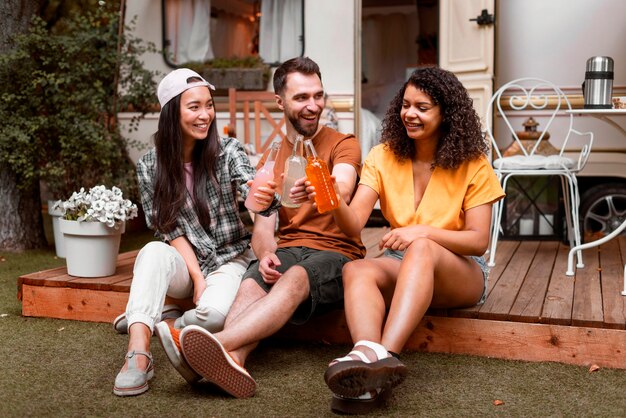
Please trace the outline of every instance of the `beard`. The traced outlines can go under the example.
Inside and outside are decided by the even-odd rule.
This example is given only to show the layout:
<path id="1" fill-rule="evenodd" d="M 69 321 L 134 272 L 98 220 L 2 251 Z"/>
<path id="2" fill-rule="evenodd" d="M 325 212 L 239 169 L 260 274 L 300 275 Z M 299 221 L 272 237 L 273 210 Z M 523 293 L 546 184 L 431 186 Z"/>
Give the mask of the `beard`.
<path id="1" fill-rule="evenodd" d="M 305 138 L 309 138 L 313 136 L 316 132 L 318 128 L 319 124 L 319 114 L 317 121 L 314 125 L 307 125 L 306 127 L 301 124 L 298 117 L 289 116 L 288 118 L 290 122 L 294 128 L 299 134 L 304 136 Z"/>

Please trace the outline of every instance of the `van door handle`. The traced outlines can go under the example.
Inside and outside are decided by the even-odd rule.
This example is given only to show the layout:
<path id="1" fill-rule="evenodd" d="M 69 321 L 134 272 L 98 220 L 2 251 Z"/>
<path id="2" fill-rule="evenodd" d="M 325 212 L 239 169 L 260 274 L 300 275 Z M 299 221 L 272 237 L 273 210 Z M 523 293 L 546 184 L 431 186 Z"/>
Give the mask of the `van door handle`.
<path id="1" fill-rule="evenodd" d="M 493 14 L 489 14 L 487 9 L 483 9 L 480 15 L 475 18 L 469 19 L 469 21 L 474 21 L 480 26 L 488 25 L 496 23 L 495 22 L 495 17 Z"/>

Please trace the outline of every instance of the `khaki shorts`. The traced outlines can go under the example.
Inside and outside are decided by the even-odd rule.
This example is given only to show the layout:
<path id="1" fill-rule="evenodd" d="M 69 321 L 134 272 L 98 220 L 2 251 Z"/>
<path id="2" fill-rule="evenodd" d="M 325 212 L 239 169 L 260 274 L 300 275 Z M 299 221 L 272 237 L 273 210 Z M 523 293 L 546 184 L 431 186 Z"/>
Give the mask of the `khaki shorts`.
<path id="1" fill-rule="evenodd" d="M 282 264 L 276 269 L 282 274 L 293 266 L 301 266 L 307 272 L 310 288 L 309 298 L 299 305 L 289 322 L 298 325 L 306 323 L 313 316 L 334 309 L 343 307 L 343 293 L 342 270 L 344 264 L 351 260 L 347 257 L 337 252 L 316 250 L 306 247 L 285 247 L 277 249 L 276 254 Z M 250 264 L 242 280 L 252 278 L 268 293 L 272 286 L 265 283 L 258 269 L 260 263 L 256 260 Z"/>

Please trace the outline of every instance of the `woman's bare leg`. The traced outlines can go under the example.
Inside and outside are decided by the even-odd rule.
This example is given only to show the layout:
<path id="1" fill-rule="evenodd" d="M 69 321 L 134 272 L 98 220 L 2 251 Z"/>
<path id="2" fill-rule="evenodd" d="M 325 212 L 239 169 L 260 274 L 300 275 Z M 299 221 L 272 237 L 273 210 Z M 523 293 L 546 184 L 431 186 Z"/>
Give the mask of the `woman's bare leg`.
<path id="1" fill-rule="evenodd" d="M 382 343 L 389 351 L 400 352 L 430 306 L 441 308 L 471 306 L 478 302 L 483 291 L 484 281 L 482 272 L 477 263 L 470 259 L 455 254 L 433 241 L 426 239 L 418 239 L 411 244 L 405 253 L 398 275 L 395 290 L 383 332 Z"/>
<path id="2" fill-rule="evenodd" d="M 346 264 L 343 270 L 344 294 L 344 307 L 347 322 L 353 341 L 366 340 L 381 343 L 383 325 L 386 312 L 386 307 L 390 303 L 395 285 L 395 278 L 400 268 L 400 261 L 389 257 L 384 257 L 377 259 L 366 259 L 353 261 Z"/>
<path id="3" fill-rule="evenodd" d="M 129 331 L 129 335 L 128 352 L 135 351 L 141 351 L 150 352 L 150 344 L 151 332 L 148 326 L 139 322 L 131 324 Z M 136 356 L 135 359 L 138 369 L 145 370 L 148 366 L 149 359 L 144 356 Z M 121 370 L 124 371 L 128 369 L 128 359 L 126 359 L 124 365 Z"/>

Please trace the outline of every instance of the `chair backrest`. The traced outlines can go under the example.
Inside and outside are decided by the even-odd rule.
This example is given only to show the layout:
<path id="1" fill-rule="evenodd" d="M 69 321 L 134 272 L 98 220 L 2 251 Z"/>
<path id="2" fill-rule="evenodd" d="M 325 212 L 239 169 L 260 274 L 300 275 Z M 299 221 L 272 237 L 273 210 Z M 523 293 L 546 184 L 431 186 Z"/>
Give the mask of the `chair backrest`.
<path id="1" fill-rule="evenodd" d="M 238 103 L 241 103 L 241 107 L 243 112 L 243 143 L 249 146 L 253 146 L 255 154 L 264 152 L 277 136 L 284 138 L 286 137 L 282 129 L 285 123 L 284 117 L 277 120 L 272 115 L 268 107 L 269 106 L 276 103 L 275 93 L 267 91 L 239 91 L 233 88 L 229 88 L 229 104 L 230 122 L 229 131 L 233 132 L 235 136 L 241 139 L 237 134 L 236 130 L 237 124 L 237 113 Z M 272 129 L 271 133 L 264 139 L 262 137 L 262 122 L 264 119 Z M 254 137 L 251 136 L 251 122 L 254 121 Z"/>
<path id="2" fill-rule="evenodd" d="M 567 118 L 566 133 L 558 150 L 558 155 L 562 156 L 572 131 L 573 117 L 572 113 L 565 113 L 572 108 L 567 97 L 559 87 L 548 81 L 538 78 L 519 78 L 505 84 L 494 93 L 488 105 L 486 117 L 487 134 L 493 145 L 493 150 L 499 158 L 503 158 L 492 129 L 496 127 L 492 123 L 500 117 L 507 127 L 512 139 L 524 156 L 534 156 L 542 147 L 542 142 L 546 141 L 546 134 L 550 129 L 557 114 Z M 516 131 L 520 131 L 520 127 L 515 128 L 511 123 L 511 119 L 516 112 L 541 111 L 543 121 L 547 117 L 547 122 L 541 124 L 542 132 L 530 147 L 522 141 Z"/>

